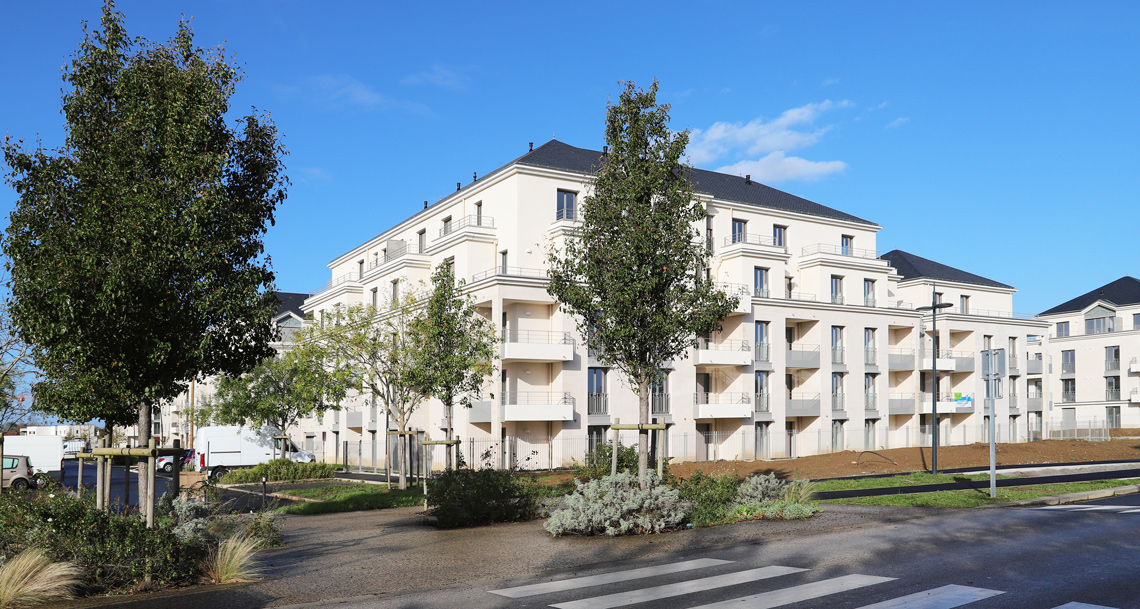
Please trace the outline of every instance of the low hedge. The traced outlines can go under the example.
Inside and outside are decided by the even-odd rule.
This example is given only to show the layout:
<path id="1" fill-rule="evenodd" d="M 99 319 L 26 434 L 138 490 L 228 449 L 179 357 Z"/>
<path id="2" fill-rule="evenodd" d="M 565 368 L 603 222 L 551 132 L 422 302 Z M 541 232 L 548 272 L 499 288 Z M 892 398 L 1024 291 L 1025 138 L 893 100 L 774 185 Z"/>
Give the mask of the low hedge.
<path id="1" fill-rule="evenodd" d="M 260 483 L 263 477 L 272 482 L 327 478 L 332 478 L 337 468 L 335 464 L 320 463 L 318 462 L 300 463 L 285 459 L 276 459 L 250 468 L 235 469 L 230 471 L 223 476 L 220 483 L 227 484 Z"/>

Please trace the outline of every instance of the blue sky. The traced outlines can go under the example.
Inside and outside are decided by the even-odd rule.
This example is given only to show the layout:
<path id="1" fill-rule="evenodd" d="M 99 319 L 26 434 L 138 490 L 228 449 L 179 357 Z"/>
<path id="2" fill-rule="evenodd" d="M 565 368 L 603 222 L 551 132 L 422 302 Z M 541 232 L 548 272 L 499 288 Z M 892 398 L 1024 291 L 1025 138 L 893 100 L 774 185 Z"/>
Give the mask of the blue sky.
<path id="1" fill-rule="evenodd" d="M 898 248 L 1018 287 L 1014 310 L 1034 314 L 1126 274 L 1139 275 L 1140 239 L 1135 239 L 1140 180 L 1137 60 L 1140 56 L 1140 4 L 1119 2 L 811 3 L 574 3 L 553 11 L 541 3 L 205 2 L 120 1 L 128 32 L 160 42 L 170 38 L 182 13 L 191 17 L 199 46 L 225 45 L 247 74 L 232 102 L 236 115 L 253 105 L 271 112 L 290 152 L 286 162 L 293 185 L 265 241 L 282 291 L 308 291 L 329 280 L 328 261 L 464 184 L 552 137 L 576 146 L 601 148 L 605 104 L 620 92 L 619 80 L 661 81 L 659 101 L 672 104 L 672 127 L 694 129 L 691 159 L 698 167 L 741 174 L 880 224 L 879 250 Z M 65 137 L 59 109 L 60 68 L 81 41 L 81 20 L 99 21 L 101 2 L 0 2 L 0 132 L 53 147 Z M 0 212 L 11 211 L 16 194 L 0 185 Z"/>

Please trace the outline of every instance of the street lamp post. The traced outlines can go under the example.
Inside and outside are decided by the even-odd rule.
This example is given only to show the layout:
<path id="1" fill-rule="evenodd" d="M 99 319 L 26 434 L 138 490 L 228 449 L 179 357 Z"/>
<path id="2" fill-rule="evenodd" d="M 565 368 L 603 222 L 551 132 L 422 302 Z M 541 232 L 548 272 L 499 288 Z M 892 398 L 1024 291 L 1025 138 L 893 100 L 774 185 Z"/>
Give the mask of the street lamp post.
<path id="1" fill-rule="evenodd" d="M 932 474 L 937 474 L 937 453 L 939 441 L 939 424 L 937 407 L 939 394 L 939 381 L 937 373 L 938 341 L 936 324 L 937 310 L 952 307 L 951 303 L 939 303 L 936 288 L 932 286 L 932 304 L 928 306 L 920 306 L 915 310 L 924 311 L 930 311 L 932 315 L 932 373 L 933 377 L 932 414 L 933 423 L 932 444 L 932 455 L 931 466 Z"/>

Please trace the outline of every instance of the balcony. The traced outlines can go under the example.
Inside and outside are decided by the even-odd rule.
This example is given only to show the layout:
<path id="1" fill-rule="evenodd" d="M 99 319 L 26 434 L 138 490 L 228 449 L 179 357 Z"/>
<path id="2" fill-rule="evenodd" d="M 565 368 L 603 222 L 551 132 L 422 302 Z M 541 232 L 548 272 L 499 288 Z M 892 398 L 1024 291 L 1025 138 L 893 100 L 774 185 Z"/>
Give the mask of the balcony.
<path id="1" fill-rule="evenodd" d="M 587 415 L 608 415 L 608 393 L 589 393 L 587 396 Z"/>
<path id="2" fill-rule="evenodd" d="M 1119 401 L 1121 398 L 1121 394 L 1119 389 L 1106 389 L 1105 394 L 1105 401 Z"/>
<path id="3" fill-rule="evenodd" d="M 754 412 L 762 413 L 766 413 L 770 412 L 770 396 L 767 390 L 754 394 Z"/>
<path id="4" fill-rule="evenodd" d="M 913 371 L 915 368 L 915 353 L 913 349 L 894 348 L 890 348 L 888 352 L 888 370 L 902 370 Z"/>
<path id="5" fill-rule="evenodd" d="M 1075 375 L 1075 361 L 1071 361 L 1065 362 L 1063 361 L 1061 365 L 1061 375 Z"/>
<path id="6" fill-rule="evenodd" d="M 932 358 L 933 349 L 926 349 L 923 353 L 921 362 L 923 371 L 932 370 L 936 362 L 938 370 L 945 371 L 956 371 L 957 362 L 951 350 L 937 350 L 936 359 Z"/>
<path id="7" fill-rule="evenodd" d="M 1026 400 L 1026 410 L 1030 412 L 1043 412 L 1043 397 L 1030 395 Z"/>
<path id="8" fill-rule="evenodd" d="M 833 412 L 840 411 L 845 411 L 845 398 L 844 394 L 840 393 L 832 393 L 831 396 L 831 409 Z"/>
<path id="9" fill-rule="evenodd" d="M 368 268 L 369 273 L 390 265 L 394 268 L 403 265 L 411 264 L 425 268 L 430 268 L 430 261 L 418 245 L 411 245 L 401 240 L 389 240 L 382 256 L 378 256 L 371 261 Z"/>
<path id="10" fill-rule="evenodd" d="M 864 306 L 872 308 L 876 307 L 877 303 L 876 299 L 874 297 L 866 296 L 864 298 Z"/>
<path id="11" fill-rule="evenodd" d="M 888 410 L 890 415 L 913 415 L 916 411 L 916 398 L 914 393 L 891 393 L 888 397 Z"/>
<path id="12" fill-rule="evenodd" d="M 874 250 L 855 248 L 822 243 L 805 246 L 802 250 L 802 255 L 807 256 L 817 254 L 822 254 L 867 259 L 874 260 L 879 258 L 879 252 Z"/>
<path id="13" fill-rule="evenodd" d="M 1076 401 L 1076 391 L 1062 391 L 1062 403 L 1072 403 Z"/>
<path id="14" fill-rule="evenodd" d="M 574 411 L 574 400 L 570 393 L 555 392 L 525 391 L 505 392 L 503 399 L 503 421 L 573 421 L 575 416 Z"/>
<path id="15" fill-rule="evenodd" d="M 1117 359 L 1110 358 L 1105 360 L 1105 373 L 1114 373 L 1119 374 L 1120 368 L 1120 361 L 1121 360 Z"/>
<path id="16" fill-rule="evenodd" d="M 1129 373 L 1140 373 L 1140 357 L 1134 357 L 1130 360 L 1129 367 Z"/>
<path id="17" fill-rule="evenodd" d="M 947 414 L 960 413 L 970 413 L 974 412 L 974 400 L 972 394 L 940 392 L 938 400 L 938 412 Z M 933 395 L 929 392 L 923 392 L 920 412 L 924 414 L 928 414 L 933 412 Z"/>
<path id="18" fill-rule="evenodd" d="M 525 330 L 511 330 L 501 337 L 501 359 L 505 361 L 532 361 L 537 362 L 572 361 L 574 357 L 575 341 L 569 332 Z"/>
<path id="19" fill-rule="evenodd" d="M 716 282 L 715 285 L 717 289 L 737 299 L 734 310 L 735 313 L 749 313 L 752 309 L 751 299 L 752 293 L 752 289 L 748 286 L 744 284 L 724 282 Z"/>
<path id="20" fill-rule="evenodd" d="M 474 424 L 486 424 L 492 422 L 492 403 L 488 400 L 473 402 L 471 407 L 468 411 L 468 422 Z"/>
<path id="21" fill-rule="evenodd" d="M 724 253 L 724 249 L 732 248 L 737 249 L 755 249 L 761 252 L 765 252 L 787 254 L 787 248 L 781 245 L 777 245 L 773 237 L 743 233 L 735 233 L 728 237 L 724 238 L 722 246 L 722 253 Z"/>
<path id="22" fill-rule="evenodd" d="M 1130 394 L 1129 398 L 1129 402 L 1135 404 L 1140 402 L 1140 389 L 1134 389 Z"/>
<path id="23" fill-rule="evenodd" d="M 958 372 L 971 372 L 975 370 L 975 356 L 973 352 L 961 351 L 950 351 L 951 355 L 955 362 L 955 366 L 951 370 Z"/>
<path id="24" fill-rule="evenodd" d="M 1020 376 L 1020 370 L 1019 361 L 1016 355 L 1007 354 L 1007 372 L 1008 376 Z"/>
<path id="25" fill-rule="evenodd" d="M 870 366 L 877 366 L 877 349 L 874 347 L 864 347 L 864 359 L 865 365 Z"/>
<path id="26" fill-rule="evenodd" d="M 1026 371 L 1027 374 L 1043 374 L 1043 361 L 1039 353 L 1037 358 L 1031 357 L 1027 358 L 1026 365 L 1027 366 Z"/>
<path id="27" fill-rule="evenodd" d="M 760 362 L 770 362 L 770 344 L 766 342 L 755 344 L 754 357 L 755 361 Z"/>
<path id="28" fill-rule="evenodd" d="M 547 280 L 548 277 L 546 269 L 503 266 L 499 266 L 474 274 L 470 283 L 475 283 L 493 277 L 514 277 Z"/>
<path id="29" fill-rule="evenodd" d="M 817 302 L 817 297 L 815 294 L 798 292 L 786 291 L 785 294 L 785 298 L 789 300 L 796 300 L 810 302 Z"/>
<path id="30" fill-rule="evenodd" d="M 351 272 L 334 278 L 320 287 L 314 290 L 309 292 L 309 297 L 313 297 L 341 286 L 358 283 L 360 279 L 358 272 Z"/>
<path id="31" fill-rule="evenodd" d="M 696 341 L 696 350 L 695 365 L 725 366 L 744 366 L 751 365 L 753 361 L 753 353 L 749 341 L 739 340 L 724 340 L 716 341 L 699 337 Z"/>
<path id="32" fill-rule="evenodd" d="M 816 417 L 820 416 L 820 393 L 808 393 L 794 392 L 790 393 L 786 405 L 786 416 L 790 417 L 811 416 Z"/>
<path id="33" fill-rule="evenodd" d="M 751 397 L 750 393 L 728 392 L 716 393 L 696 392 L 694 396 L 694 417 L 698 419 L 721 418 L 746 418 L 752 415 L 753 409 L 751 402 Z"/>
<path id="34" fill-rule="evenodd" d="M 652 415 L 666 415 L 670 414 L 670 394 L 666 393 L 650 393 L 650 410 Z"/>
<path id="35" fill-rule="evenodd" d="M 758 287 L 754 289 L 752 296 L 755 298 L 770 298 L 770 292 L 768 288 Z"/>
<path id="36" fill-rule="evenodd" d="M 1011 410 L 1019 407 L 1019 398 L 1018 394 L 1014 393 L 1007 394 L 1008 406 Z"/>
<path id="37" fill-rule="evenodd" d="M 842 293 L 832 293 L 830 296 L 830 300 L 831 304 L 835 304 L 840 305 L 845 304 L 845 300 Z"/>
<path id="38" fill-rule="evenodd" d="M 878 409 L 877 394 L 873 392 L 864 392 L 864 410 L 870 411 Z"/>
<path id="39" fill-rule="evenodd" d="M 480 232 L 484 232 L 483 229 L 492 229 L 495 227 L 493 218 L 489 216 L 479 215 L 469 215 L 456 220 L 454 219 L 443 224 L 438 233 L 437 241 L 453 235 L 457 237 L 463 233 Z"/>
<path id="40" fill-rule="evenodd" d="M 818 369 L 820 366 L 820 350 L 819 345 L 797 344 L 790 344 L 786 353 L 786 368 L 793 369 Z"/>
<path id="41" fill-rule="evenodd" d="M 831 349 L 831 363 L 841 365 L 845 363 L 845 351 L 843 347 L 833 346 Z"/>

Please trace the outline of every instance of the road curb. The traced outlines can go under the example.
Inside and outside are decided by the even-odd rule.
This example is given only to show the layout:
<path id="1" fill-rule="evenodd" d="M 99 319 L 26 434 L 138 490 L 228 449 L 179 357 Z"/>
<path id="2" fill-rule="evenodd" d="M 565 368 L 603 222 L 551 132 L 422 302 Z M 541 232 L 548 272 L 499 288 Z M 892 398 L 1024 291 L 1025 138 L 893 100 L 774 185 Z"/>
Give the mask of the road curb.
<path id="1" fill-rule="evenodd" d="M 1129 485 L 1126 486 L 1067 494 L 1055 496 L 1026 499 L 1005 503 L 982 506 L 973 509 L 983 509 L 1013 507 L 1056 505 L 1068 504 L 1140 493 L 1140 485 Z"/>

